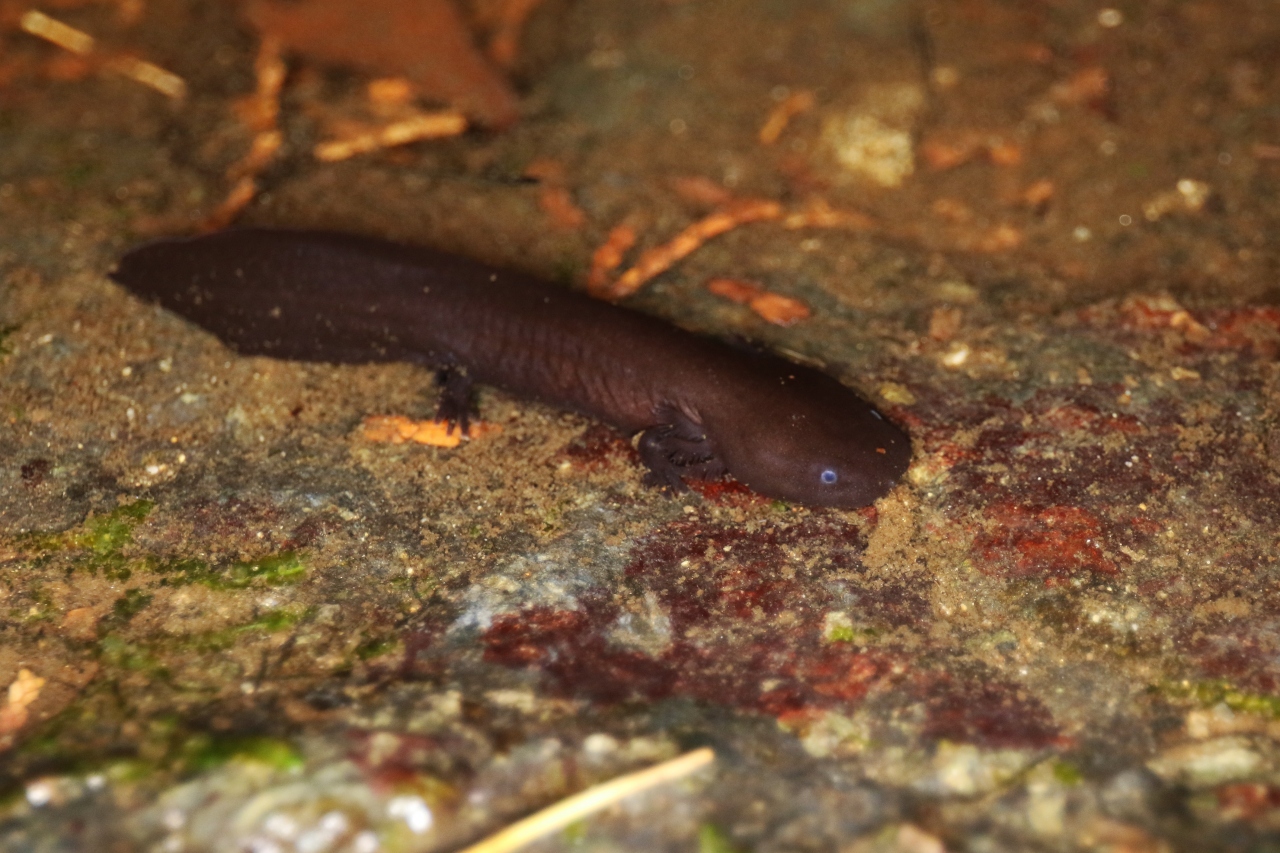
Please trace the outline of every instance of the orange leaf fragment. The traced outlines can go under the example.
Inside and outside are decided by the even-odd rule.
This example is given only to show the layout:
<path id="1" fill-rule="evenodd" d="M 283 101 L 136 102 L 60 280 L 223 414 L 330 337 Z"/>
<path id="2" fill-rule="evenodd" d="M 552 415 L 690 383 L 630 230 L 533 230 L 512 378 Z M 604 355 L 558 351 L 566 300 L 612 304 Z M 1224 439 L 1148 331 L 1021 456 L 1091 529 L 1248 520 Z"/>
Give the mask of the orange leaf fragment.
<path id="1" fill-rule="evenodd" d="M 97 630 L 98 616 L 93 607 L 81 607 L 70 610 L 66 613 L 60 626 L 63 633 L 72 638 L 83 641 L 93 640 L 97 638 Z"/>
<path id="2" fill-rule="evenodd" d="M 965 135 L 958 138 L 946 139 L 933 138 L 924 140 L 920 143 L 919 154 L 928 167 L 935 171 L 945 171 L 966 163 L 975 157 L 981 149 L 981 141 L 975 135 Z"/>
<path id="3" fill-rule="evenodd" d="M 676 176 L 670 179 L 671 186 L 682 199 L 693 204 L 717 207 L 730 203 L 734 198 L 733 193 L 711 179 L 697 175 Z"/>
<path id="4" fill-rule="evenodd" d="M 366 440 L 381 443 L 401 444 L 411 442 L 446 448 L 457 447 L 464 438 L 459 427 L 440 420 L 415 420 L 402 416 L 371 416 L 364 419 L 361 426 L 361 437 Z M 501 432 L 501 426 L 479 422 L 471 422 L 467 438 L 474 439 Z"/>
<path id="5" fill-rule="evenodd" d="M 35 702 L 47 680 L 34 675 L 31 671 L 24 668 L 19 670 L 17 679 L 8 687 L 7 696 L 9 706 L 18 706 L 24 708 L 28 707 Z"/>
<path id="6" fill-rule="evenodd" d="M 1024 238 L 1022 232 L 1014 226 L 1007 224 L 1001 224 L 994 227 L 979 239 L 975 247 L 978 251 L 993 253 L 1003 252 L 1018 247 Z"/>
<path id="7" fill-rule="evenodd" d="M 269 37 L 262 40 L 255 62 L 256 85 L 254 93 L 236 102 L 234 108 L 242 122 L 255 133 L 248 152 L 226 170 L 226 177 L 234 183 L 227 196 L 199 226 L 204 231 L 218 230 L 229 226 L 258 193 L 257 177 L 269 166 L 283 146 L 284 136 L 277 125 L 280 109 L 280 95 L 286 73 L 279 42 Z"/>
<path id="8" fill-rule="evenodd" d="M 242 210 L 250 204 L 257 193 L 258 187 L 256 180 L 251 175 L 240 178 L 231 189 L 227 196 L 199 226 L 199 230 L 206 233 L 223 229 L 229 226 L 236 218 Z"/>
<path id="9" fill-rule="evenodd" d="M 810 316 L 811 312 L 807 305 L 796 299 L 772 292 L 766 292 L 748 302 L 749 307 L 764 320 L 778 326 L 789 326 Z"/>
<path id="10" fill-rule="evenodd" d="M 1030 42 L 1022 45 L 1018 51 L 1022 58 L 1028 61 L 1039 64 L 1047 64 L 1052 62 L 1054 58 L 1054 52 L 1048 45 L 1036 42 Z"/>
<path id="11" fill-rule="evenodd" d="M 268 37 L 261 41 L 255 63 L 256 84 L 254 93 L 236 101 L 234 107 L 242 122 L 251 129 L 260 132 L 276 129 L 280 108 L 280 95 L 287 70 L 281 54 L 281 47 L 279 41 Z"/>
<path id="12" fill-rule="evenodd" d="M 510 69 L 514 67 L 518 58 L 519 43 L 526 21 L 542 0 L 506 0 L 502 4 L 487 50 L 490 59 L 501 68 Z"/>
<path id="13" fill-rule="evenodd" d="M 733 202 L 690 225 L 669 242 L 644 252 L 634 266 L 623 274 L 604 294 L 608 298 L 617 300 L 633 294 L 647 281 L 666 271 L 712 238 L 747 223 L 781 219 L 783 210 L 780 203 L 765 199 L 742 199 Z"/>
<path id="14" fill-rule="evenodd" d="M 949 197 L 943 197 L 935 200 L 930 207 L 932 213 L 937 217 L 956 224 L 964 224 L 970 222 L 973 218 L 973 210 L 961 200 Z"/>
<path id="15" fill-rule="evenodd" d="M 841 228 L 856 231 L 864 231 L 874 229 L 877 223 L 869 216 L 857 210 L 836 208 L 820 197 L 812 197 L 801 210 L 790 213 L 785 217 L 783 224 L 786 229 L 817 228 Z"/>
<path id="16" fill-rule="evenodd" d="M 994 165 L 1009 167 L 1019 165 L 1022 160 L 1022 148 L 1014 142 L 995 141 L 988 144 L 987 150 L 988 156 Z"/>
<path id="17" fill-rule="evenodd" d="M 733 278 L 717 277 L 709 280 L 705 285 L 707 290 L 713 294 L 730 300 L 739 304 L 746 304 L 766 291 L 751 282 Z"/>
<path id="18" fill-rule="evenodd" d="M 565 185 L 566 174 L 563 162 L 550 158 L 539 158 L 530 163 L 523 172 L 525 176 L 541 182 L 539 194 L 539 206 L 549 217 L 555 227 L 566 230 L 575 230 L 581 228 L 587 221 L 586 215 L 575 203 L 569 190 Z"/>
<path id="19" fill-rule="evenodd" d="M 1078 71 L 1065 81 L 1054 85 L 1050 91 L 1051 98 L 1061 103 L 1072 104 L 1091 103 L 1099 101 L 1109 93 L 1111 84 L 1110 76 L 1106 69 L 1100 66 L 1091 66 Z"/>
<path id="20" fill-rule="evenodd" d="M 24 668 L 19 670 L 17 677 L 9 686 L 7 692 L 7 703 L 0 710 L 0 737 L 11 734 L 27 723 L 29 717 L 28 709 L 36 700 L 47 680 L 34 675 L 30 670 Z M 9 745 L 0 740 L 0 748 Z"/>
<path id="21" fill-rule="evenodd" d="M 713 278 L 707 282 L 706 287 L 712 293 L 740 304 L 744 304 L 764 320 L 779 326 L 788 326 L 809 317 L 811 313 L 807 305 L 797 299 L 768 291 L 751 282 L 729 278 Z"/>
<path id="22" fill-rule="evenodd" d="M 380 107 L 402 107 L 407 105 L 413 100 L 414 94 L 412 83 L 404 77 L 387 77 L 371 80 L 367 85 L 366 90 L 369 101 L 374 105 Z"/>
<path id="23" fill-rule="evenodd" d="M 1042 179 L 1034 182 L 1024 189 L 1021 195 L 1022 201 L 1033 208 L 1042 208 L 1048 205 L 1056 193 L 1056 188 L 1054 182 L 1048 179 Z"/>
<path id="24" fill-rule="evenodd" d="M 606 296 L 608 277 L 622 262 L 626 254 L 637 242 L 637 234 L 633 227 L 625 223 L 614 227 L 609 233 L 605 241 L 593 254 L 591 268 L 587 282 L 588 292 L 595 296 Z"/>
<path id="25" fill-rule="evenodd" d="M 940 342 L 946 342 L 953 339 L 963 324 L 963 310 L 956 307 L 935 307 L 930 315 L 928 333 L 930 338 Z"/>
<path id="26" fill-rule="evenodd" d="M 541 157 L 533 160 L 526 166 L 523 173 L 524 177 L 543 182 L 560 184 L 564 183 L 566 176 L 564 165 L 561 161 L 548 157 Z"/>
<path id="27" fill-rule="evenodd" d="M 759 132 L 759 141 L 764 145 L 771 145 L 776 142 L 794 117 L 813 108 L 816 102 L 813 92 L 806 90 L 798 90 L 785 97 L 773 110 Z"/>
<path id="28" fill-rule="evenodd" d="M 255 135 L 248 152 L 238 161 L 228 168 L 227 175 L 230 180 L 237 180 L 242 177 L 260 174 L 272 161 L 284 142 L 283 133 L 277 129 L 260 131 Z"/>
<path id="29" fill-rule="evenodd" d="M 564 230 L 577 230 L 586 224 L 586 215 L 575 203 L 568 189 L 564 186 L 552 185 L 544 185 L 539 192 L 539 206 L 548 216 L 555 227 Z"/>

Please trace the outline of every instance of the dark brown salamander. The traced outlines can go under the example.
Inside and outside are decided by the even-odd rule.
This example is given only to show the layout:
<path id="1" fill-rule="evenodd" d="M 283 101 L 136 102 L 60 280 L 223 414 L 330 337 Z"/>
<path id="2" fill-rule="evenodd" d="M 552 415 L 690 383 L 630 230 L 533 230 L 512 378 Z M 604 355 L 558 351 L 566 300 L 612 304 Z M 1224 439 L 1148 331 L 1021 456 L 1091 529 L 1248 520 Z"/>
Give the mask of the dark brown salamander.
<path id="1" fill-rule="evenodd" d="M 650 470 L 647 482 L 681 490 L 684 476 L 707 478 L 727 473 L 764 495 L 813 505 L 857 508 L 883 496 L 903 474 L 912 456 L 909 438 L 849 389 L 827 375 L 768 354 L 745 351 L 681 330 L 658 320 L 511 272 L 437 251 L 344 234 L 310 231 L 248 229 L 150 243 L 125 254 L 112 276 L 119 284 L 207 328 L 238 353 L 336 363 L 410 361 L 439 369 L 443 381 L 439 415 L 466 427 L 473 380 L 599 418 L 632 433 L 640 431 L 639 453 Z"/>

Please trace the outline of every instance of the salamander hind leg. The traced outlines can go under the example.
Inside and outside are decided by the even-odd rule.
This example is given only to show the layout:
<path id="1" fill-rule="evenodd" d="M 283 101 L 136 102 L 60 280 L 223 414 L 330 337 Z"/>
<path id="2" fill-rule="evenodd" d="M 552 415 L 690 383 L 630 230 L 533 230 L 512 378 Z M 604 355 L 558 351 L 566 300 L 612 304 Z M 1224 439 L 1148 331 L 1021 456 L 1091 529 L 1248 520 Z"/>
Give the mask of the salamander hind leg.
<path id="1" fill-rule="evenodd" d="M 669 489 L 676 493 L 688 490 L 683 478 L 712 479 L 723 476 L 726 472 L 724 464 L 717 456 L 710 442 L 699 426 L 680 413 L 675 413 L 668 422 L 659 424 L 642 431 L 637 448 L 642 460 L 649 470 L 644 479 L 646 485 Z"/>
<path id="2" fill-rule="evenodd" d="M 451 433 L 455 426 L 460 428 L 461 434 L 467 435 L 474 410 L 472 404 L 473 381 L 462 369 L 455 367 L 446 367 L 437 371 L 436 380 L 440 390 L 440 396 L 437 404 L 436 419 L 448 423 L 447 433 Z"/>

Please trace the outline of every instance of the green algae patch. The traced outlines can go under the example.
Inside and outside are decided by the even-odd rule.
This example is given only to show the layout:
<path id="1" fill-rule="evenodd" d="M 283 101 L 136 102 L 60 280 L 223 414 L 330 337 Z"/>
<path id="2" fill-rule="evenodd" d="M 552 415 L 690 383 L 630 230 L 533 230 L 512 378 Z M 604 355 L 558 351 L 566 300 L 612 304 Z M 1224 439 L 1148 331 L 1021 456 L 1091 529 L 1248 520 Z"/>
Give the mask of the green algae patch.
<path id="1" fill-rule="evenodd" d="M 212 565 L 202 560 L 194 559 L 183 559 L 171 561 L 148 561 L 147 570 L 165 576 L 161 584 L 169 586 L 182 586 L 195 583 L 217 590 L 242 589 L 257 585 L 276 586 L 297 583 L 305 577 L 306 567 L 301 555 L 293 551 L 287 551 L 247 561 L 239 561 L 223 566 Z"/>
<path id="2" fill-rule="evenodd" d="M 305 608 L 281 608 L 269 611 L 250 622 L 218 630 L 189 635 L 179 638 L 171 644 L 174 648 L 206 652 L 218 652 L 233 647 L 247 634 L 260 633 L 269 634 L 288 629 L 314 614 L 316 607 Z"/>
<path id="3" fill-rule="evenodd" d="M 823 638 L 825 642 L 833 644 L 838 643 L 852 644 L 857 643 L 867 643 L 873 640 L 879 635 L 878 631 L 872 628 L 854 624 L 849 614 L 839 611 L 835 611 L 826 614 L 823 626 Z"/>
<path id="4" fill-rule="evenodd" d="M 90 517 L 77 528 L 60 532 L 37 531 L 20 535 L 9 541 L 37 568 L 49 565 L 55 557 L 64 563 L 69 574 L 80 572 L 122 581 L 131 579 L 136 571 L 159 576 L 159 586 L 182 586 L 195 583 L 217 590 L 234 590 L 265 586 L 272 587 L 297 583 L 306 577 L 306 566 L 301 555 L 291 550 L 245 560 L 214 563 L 198 558 L 167 558 L 156 555 L 133 558 L 125 557 L 125 548 L 132 543 L 134 531 L 154 510 L 155 504 L 148 500 L 140 500 L 119 507 L 109 513 Z M 116 603 L 128 612 L 117 610 L 111 616 L 117 622 L 124 622 L 148 603 L 136 597 L 125 603 Z"/>
<path id="5" fill-rule="evenodd" d="M 104 627 L 112 627 L 126 624 L 135 616 L 149 605 L 153 599 L 153 595 L 140 589 L 129 589 L 118 599 L 114 602 L 110 616 L 104 622 Z"/>
<path id="6" fill-rule="evenodd" d="M 301 770 L 305 762 L 294 746 L 286 740 L 263 736 L 213 736 L 206 733 L 199 733 L 188 738 L 181 750 L 180 763 L 185 771 L 195 773 L 216 769 L 233 760 L 252 761 L 282 772 Z"/>
<path id="7" fill-rule="evenodd" d="M 1055 780 L 1064 785 L 1071 786 L 1077 785 L 1083 781 L 1083 776 L 1081 772 L 1075 765 L 1065 761 L 1059 760 L 1053 762 L 1052 767 L 1052 774 Z"/>
<path id="8" fill-rule="evenodd" d="M 698 853 L 739 853 L 739 849 L 734 845 L 724 831 L 714 824 L 707 823 L 700 826 L 698 832 Z"/>
<path id="9" fill-rule="evenodd" d="M 584 819 L 568 824 L 561 832 L 561 838 L 566 845 L 573 847 L 580 846 L 585 842 L 587 835 L 587 823 Z"/>
<path id="10" fill-rule="evenodd" d="M 17 325 L 0 327 L 0 361 L 9 355 L 13 353 L 8 343 L 8 339 L 17 331 L 19 327 Z"/>
<path id="11" fill-rule="evenodd" d="M 84 571 L 96 575 L 100 573 L 112 579 L 122 580 L 130 578 L 131 570 L 122 550 L 132 542 L 134 529 L 147 518 L 154 508 L 154 501 L 140 500 L 116 508 L 108 513 L 87 518 L 78 528 L 60 532 L 36 531 L 20 535 L 11 540 L 20 550 L 40 565 L 56 554 L 67 552 L 81 552 L 67 555 L 72 559 L 69 572 Z"/>
<path id="12" fill-rule="evenodd" d="M 90 549 L 94 554 L 103 557 L 119 553 L 124 547 L 131 542 L 134 529 L 145 520 L 154 508 L 154 502 L 147 500 L 140 500 L 120 507 L 105 515 L 92 517 L 86 520 L 80 533 L 73 535 L 70 540 L 71 546 Z"/>
<path id="13" fill-rule="evenodd" d="M 291 550 L 257 560 L 234 563 L 226 572 L 223 581 L 225 588 L 244 588 L 255 582 L 260 582 L 268 586 L 275 586 L 299 582 L 305 575 L 305 567 L 300 556 Z"/>
<path id="14" fill-rule="evenodd" d="M 1251 693 L 1239 690 L 1226 681 L 1216 680 L 1210 681 L 1169 683 L 1157 686 L 1156 691 L 1172 697 L 1191 701 L 1203 708 L 1210 708 L 1219 704 L 1224 704 L 1233 711 L 1276 719 L 1280 719 L 1280 697 L 1270 695 Z"/>
<path id="15" fill-rule="evenodd" d="M 163 680 L 169 679 L 169 671 L 144 645 L 128 641 L 117 636 L 109 635 L 101 640 L 98 647 L 102 660 L 108 664 L 128 671 L 140 673 Z"/>
<path id="16" fill-rule="evenodd" d="M 399 643 L 398 637 L 383 637 L 369 638 L 360 643 L 355 650 L 356 657 L 362 661 L 370 660 L 381 656 L 395 649 Z"/>

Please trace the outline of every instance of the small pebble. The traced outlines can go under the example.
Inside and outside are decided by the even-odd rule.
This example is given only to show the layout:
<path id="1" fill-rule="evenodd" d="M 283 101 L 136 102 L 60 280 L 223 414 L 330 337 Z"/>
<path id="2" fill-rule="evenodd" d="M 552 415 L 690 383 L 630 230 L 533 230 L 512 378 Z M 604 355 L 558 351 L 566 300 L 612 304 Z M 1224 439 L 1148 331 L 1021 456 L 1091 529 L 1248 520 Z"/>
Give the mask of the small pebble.
<path id="1" fill-rule="evenodd" d="M 31 806 L 38 808 L 48 804 L 52 801 L 54 794 L 54 785 L 50 780 L 40 779 L 27 784 L 25 793 L 27 801 Z"/>
<path id="2" fill-rule="evenodd" d="M 1124 22 L 1124 18 L 1123 14 L 1120 10 L 1112 8 L 1105 8 L 1099 11 L 1097 18 L 1098 24 L 1105 28 L 1114 28 L 1119 26 Z"/>
<path id="3" fill-rule="evenodd" d="M 401 818 L 412 832 L 419 834 L 427 832 L 433 824 L 433 817 L 430 809 L 422 798 L 414 795 L 403 795 L 393 798 L 387 805 L 388 816 Z"/>

